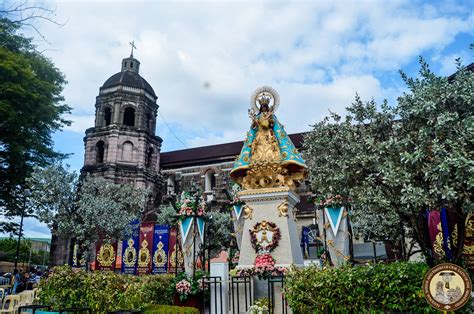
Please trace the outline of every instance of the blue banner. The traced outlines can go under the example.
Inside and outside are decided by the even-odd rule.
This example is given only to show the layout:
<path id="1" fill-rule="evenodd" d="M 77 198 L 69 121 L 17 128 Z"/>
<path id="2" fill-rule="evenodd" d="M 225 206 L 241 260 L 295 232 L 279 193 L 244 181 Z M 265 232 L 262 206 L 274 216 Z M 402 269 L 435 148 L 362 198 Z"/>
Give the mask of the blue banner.
<path id="1" fill-rule="evenodd" d="M 169 245 L 169 225 L 155 225 L 154 229 L 152 261 L 152 273 L 155 274 L 163 273 L 167 273 L 168 261 L 169 249 L 168 251 Z"/>
<path id="2" fill-rule="evenodd" d="M 122 242 L 122 255 L 121 272 L 125 274 L 136 274 L 137 266 L 138 255 L 139 235 L 139 220 L 135 220 L 130 223 L 130 227 L 126 230 L 124 239 Z"/>

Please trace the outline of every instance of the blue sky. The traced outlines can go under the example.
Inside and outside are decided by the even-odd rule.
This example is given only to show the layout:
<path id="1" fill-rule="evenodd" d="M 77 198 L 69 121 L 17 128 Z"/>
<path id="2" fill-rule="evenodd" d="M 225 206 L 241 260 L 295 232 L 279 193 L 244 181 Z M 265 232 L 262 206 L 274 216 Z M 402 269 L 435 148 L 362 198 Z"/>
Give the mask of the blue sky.
<path id="1" fill-rule="evenodd" d="M 73 154 L 65 161 L 78 171 L 83 163 L 83 138 L 85 129 L 93 126 L 95 98 L 100 87 L 107 78 L 120 70 L 121 59 L 130 53 L 129 41 L 134 40 L 137 47 L 135 55 L 141 62 L 141 74 L 153 87 L 158 97 L 159 111 L 156 134 L 163 138 L 163 151 L 242 140 L 249 125 L 247 114 L 251 92 L 261 85 L 273 86 L 280 94 L 281 104 L 277 115 L 289 132 L 308 131 L 311 125 L 321 120 L 330 110 L 342 114 L 358 92 L 363 99 L 389 100 L 392 104 L 405 89 L 399 74 L 399 69 L 415 76 L 418 69 L 418 56 L 423 55 L 438 74 L 449 75 L 455 70 L 454 59 L 460 56 L 466 64 L 474 62 L 473 51 L 468 48 L 474 41 L 474 1 L 352 1 L 244 2 L 236 1 L 196 2 L 128 2 L 60 1 L 47 3 L 55 9 L 58 22 L 66 21 L 64 28 L 43 22 L 38 25 L 49 43 L 37 38 L 36 43 L 66 76 L 68 83 L 64 91 L 66 102 L 74 109 L 70 119 L 74 122 L 72 126 L 54 135 L 55 147 L 62 152 Z M 27 224 L 27 231 L 48 233 L 46 228 L 33 222 Z M 168 125 L 184 144 L 180 143 L 169 130 Z"/>

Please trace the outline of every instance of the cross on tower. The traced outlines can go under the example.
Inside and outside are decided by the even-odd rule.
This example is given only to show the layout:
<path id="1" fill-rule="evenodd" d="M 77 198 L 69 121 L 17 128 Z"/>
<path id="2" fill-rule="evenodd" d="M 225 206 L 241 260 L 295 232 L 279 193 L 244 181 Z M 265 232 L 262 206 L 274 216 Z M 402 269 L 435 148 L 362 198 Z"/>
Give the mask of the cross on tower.
<path id="1" fill-rule="evenodd" d="M 134 43 L 134 41 L 128 43 L 131 45 L 131 56 L 133 59 L 133 50 L 136 49 L 137 49 Z"/>

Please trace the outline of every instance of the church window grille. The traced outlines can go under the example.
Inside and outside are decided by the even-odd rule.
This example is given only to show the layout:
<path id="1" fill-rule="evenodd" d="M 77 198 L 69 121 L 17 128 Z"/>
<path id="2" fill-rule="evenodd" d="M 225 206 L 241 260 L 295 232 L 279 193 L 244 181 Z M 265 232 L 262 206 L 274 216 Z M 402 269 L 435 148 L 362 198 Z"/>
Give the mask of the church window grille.
<path id="1" fill-rule="evenodd" d="M 151 128 L 151 116 L 152 115 L 148 114 L 146 116 L 146 129 L 150 130 Z"/>
<path id="2" fill-rule="evenodd" d="M 96 162 L 99 163 L 103 163 L 104 161 L 104 157 L 105 145 L 103 141 L 101 140 L 96 143 Z"/>
<path id="3" fill-rule="evenodd" d="M 106 107 L 108 108 L 105 108 L 104 113 L 105 126 L 107 126 L 111 124 L 112 115 L 112 111 L 110 107 Z"/>
<path id="4" fill-rule="evenodd" d="M 128 141 L 123 143 L 122 152 L 122 160 L 125 161 L 133 161 L 133 143 Z"/>
<path id="5" fill-rule="evenodd" d="M 135 124 L 135 109 L 129 107 L 124 110 L 123 124 L 127 126 L 132 126 L 132 128 Z"/>

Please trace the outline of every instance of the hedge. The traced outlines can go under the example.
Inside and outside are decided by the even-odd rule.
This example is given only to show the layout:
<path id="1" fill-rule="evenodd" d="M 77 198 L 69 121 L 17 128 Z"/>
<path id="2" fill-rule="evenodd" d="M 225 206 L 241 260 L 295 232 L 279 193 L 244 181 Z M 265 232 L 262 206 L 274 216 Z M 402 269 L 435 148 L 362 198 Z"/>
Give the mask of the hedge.
<path id="1" fill-rule="evenodd" d="M 145 308 L 143 312 L 145 314 L 199 314 L 200 312 L 198 309 L 189 307 L 184 307 L 165 305 L 153 305 L 155 306 L 150 306 Z"/>
<path id="2" fill-rule="evenodd" d="M 369 266 L 330 268 L 321 269 L 314 266 L 306 268 L 292 268 L 285 280 L 285 296 L 292 310 L 299 313 L 325 312 L 435 312 L 425 300 L 422 290 L 422 284 L 424 275 L 428 269 L 427 265 L 422 263 L 397 262 L 390 264 L 378 264 Z"/>
<path id="3" fill-rule="evenodd" d="M 146 306 L 155 304 L 166 305 L 172 304 L 173 298 L 172 291 L 170 287 L 173 277 L 169 275 L 153 275 L 135 276 L 118 274 L 111 272 L 88 272 L 78 269 L 73 269 L 68 266 L 61 266 L 53 269 L 53 272 L 45 279 L 41 280 L 39 288 L 39 300 L 41 304 L 50 305 L 54 311 L 61 308 L 76 307 L 88 307 L 99 313 L 124 309 L 143 310 Z"/>

